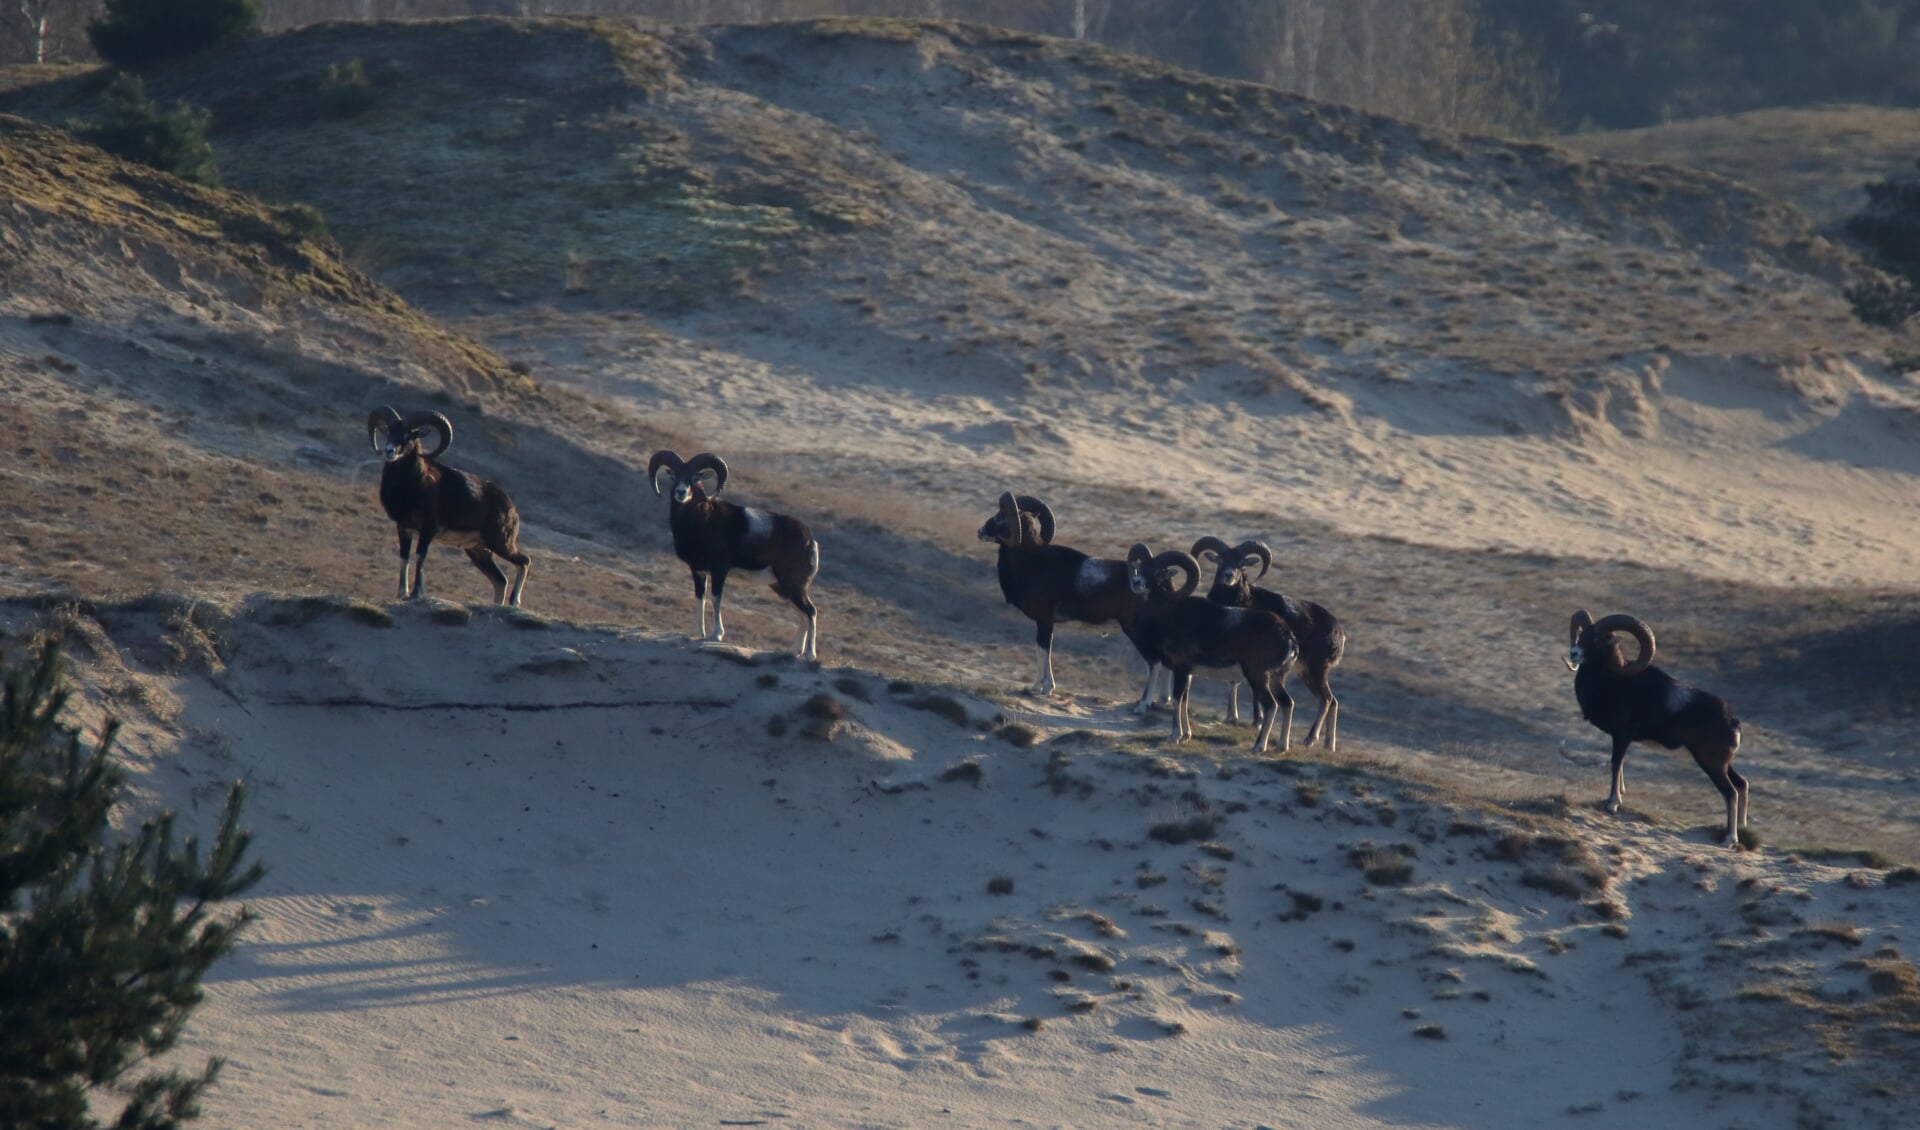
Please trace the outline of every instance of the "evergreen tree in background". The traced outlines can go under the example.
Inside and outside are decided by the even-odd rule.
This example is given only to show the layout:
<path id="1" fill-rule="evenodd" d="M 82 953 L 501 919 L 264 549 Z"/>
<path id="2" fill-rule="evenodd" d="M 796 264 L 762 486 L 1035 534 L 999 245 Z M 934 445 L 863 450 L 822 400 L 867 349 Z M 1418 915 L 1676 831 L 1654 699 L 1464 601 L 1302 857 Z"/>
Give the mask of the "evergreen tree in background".
<path id="1" fill-rule="evenodd" d="M 59 719 L 67 701 L 56 647 L 49 645 L 7 674 L 0 712 L 0 1126 L 71 1130 L 109 1125 L 127 1130 L 166 1130 L 198 1116 L 197 1099 L 220 1069 L 216 1059 L 198 1073 L 134 1071 L 144 1061 L 171 1048 L 203 994 L 199 983 L 213 962 L 229 951 L 252 916 L 246 909 L 219 915 L 212 904 L 243 892 L 262 876 L 262 866 L 243 860 L 251 836 L 239 827 L 241 788 L 231 790 L 213 845 L 203 861 L 195 836 L 175 845 L 171 813 L 151 818 L 129 837 L 109 840 L 109 817 L 126 780 L 108 756 L 117 726 L 111 722 L 90 751 Z"/>
<path id="2" fill-rule="evenodd" d="M 172 112 L 162 112 L 148 96 L 143 81 L 136 75 L 121 71 L 102 93 L 103 118 L 75 130 L 81 137 L 115 155 L 156 168 L 192 182 L 211 186 L 219 184 L 212 148 L 205 134 L 210 116 L 181 102 Z"/>
<path id="3" fill-rule="evenodd" d="M 1869 199 L 1867 206 L 1845 222 L 1846 233 L 1867 246 L 1877 263 L 1885 269 L 1902 275 L 1915 284 L 1920 284 L 1920 161 L 1916 161 L 1916 172 L 1895 176 L 1864 186 Z"/>
<path id="4" fill-rule="evenodd" d="M 1867 206 L 1845 221 L 1845 233 L 1863 245 L 1872 262 L 1897 278 L 1891 283 L 1875 281 L 1857 285 L 1846 291 L 1858 316 L 1869 323 L 1895 327 L 1920 314 L 1920 174 L 1910 173 L 1865 185 L 1869 200 Z"/>
<path id="5" fill-rule="evenodd" d="M 98 54 L 110 64 L 129 66 L 173 58 L 199 51 L 250 33 L 259 21 L 259 0 L 105 0 L 103 15 L 88 27 L 89 38 Z"/>

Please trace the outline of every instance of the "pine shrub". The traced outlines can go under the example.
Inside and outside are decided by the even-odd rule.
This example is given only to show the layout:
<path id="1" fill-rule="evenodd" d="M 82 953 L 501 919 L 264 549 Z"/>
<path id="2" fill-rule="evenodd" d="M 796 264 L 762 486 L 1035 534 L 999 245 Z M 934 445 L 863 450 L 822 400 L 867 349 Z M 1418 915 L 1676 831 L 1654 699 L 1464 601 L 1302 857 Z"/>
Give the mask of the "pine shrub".
<path id="1" fill-rule="evenodd" d="M 172 112 L 163 112 L 147 95 L 143 80 L 124 71 L 115 77 L 102 95 L 103 117 L 78 129 L 82 137 L 112 154 L 165 171 L 188 181 L 210 186 L 219 184 L 213 153 L 206 135 L 210 115 L 180 102 Z"/>
<path id="2" fill-rule="evenodd" d="M 198 1098 L 221 1068 L 217 1058 L 199 1072 L 137 1070 L 172 1047 L 202 996 L 201 980 L 214 962 L 229 951 L 252 916 L 246 909 L 220 914 L 214 906 L 255 884 L 263 868 L 244 859 L 251 836 L 239 826 L 243 793 L 234 786 L 210 850 L 190 835 L 176 845 L 172 813 L 156 815 L 126 837 L 113 835 L 109 818 L 124 789 L 125 775 L 109 755 L 117 726 L 110 722 L 91 750 L 60 719 L 69 695 L 61 685 L 59 652 L 49 644 L 6 676 L 0 712 L 0 1126 L 82 1130 L 107 1125 L 135 1130 L 168 1130 L 198 1115 Z"/>

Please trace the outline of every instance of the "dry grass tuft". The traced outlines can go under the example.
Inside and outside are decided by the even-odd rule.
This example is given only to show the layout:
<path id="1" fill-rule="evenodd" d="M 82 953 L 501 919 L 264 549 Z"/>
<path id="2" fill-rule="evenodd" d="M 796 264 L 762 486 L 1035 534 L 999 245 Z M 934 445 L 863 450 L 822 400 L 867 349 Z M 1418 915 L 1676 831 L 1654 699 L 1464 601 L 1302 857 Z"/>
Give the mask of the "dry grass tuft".
<path id="1" fill-rule="evenodd" d="M 1017 748 L 1024 749 L 1031 748 L 1041 741 L 1042 734 L 1038 729 L 1024 723 L 1014 722 L 1000 727 L 995 733 L 1000 739 Z"/>
<path id="2" fill-rule="evenodd" d="M 436 624 L 452 626 L 464 626 L 471 622 L 473 614 L 466 606 L 449 602 L 435 602 L 428 612 L 429 621 Z"/>
<path id="3" fill-rule="evenodd" d="M 825 692 L 818 692 L 802 703 L 797 712 L 801 718 L 799 731 L 800 735 L 811 740 L 830 741 L 838 734 L 842 722 L 848 715 L 848 709 L 841 700 Z"/>
<path id="4" fill-rule="evenodd" d="M 935 714 L 962 728 L 970 727 L 970 717 L 964 705 L 957 699 L 950 695 L 938 693 L 929 693 L 918 696 L 906 704 L 915 709 Z"/>
<path id="5" fill-rule="evenodd" d="M 1057 796 L 1073 792 L 1084 798 L 1094 794 L 1095 786 L 1090 779 L 1077 776 L 1070 772 L 1073 761 L 1072 755 L 1057 750 L 1050 756 L 1044 771 L 1044 778 L 1051 791 Z M 1054 744 L 1057 745 L 1060 739 L 1056 739 Z"/>
<path id="6" fill-rule="evenodd" d="M 1736 838 L 1741 849 L 1749 851 L 1757 851 L 1764 845 L 1764 839 L 1753 827 L 1746 827 L 1738 830 Z M 1701 825 L 1696 831 L 1706 839 L 1717 842 L 1723 837 L 1725 829 L 1721 824 Z M 1861 852 L 1863 858 L 1877 853 Z M 1866 863 L 1865 866 L 1876 866 L 1876 864 Z"/>
<path id="7" fill-rule="evenodd" d="M 335 596 L 304 596 L 271 602 L 261 610 L 261 620 L 271 626 L 303 626 L 325 618 L 337 617 L 376 627 L 393 627 L 393 616 L 383 608 L 365 601 Z"/>
<path id="8" fill-rule="evenodd" d="M 819 692 L 809 697 L 799 708 L 799 713 L 804 717 L 832 721 L 837 721 L 846 717 L 849 711 L 843 702 L 830 694 L 823 692 Z"/>
<path id="9" fill-rule="evenodd" d="M 1090 971 L 1104 973 L 1116 968 L 1117 964 L 1114 959 L 1102 952 L 1091 950 L 1081 950 L 1071 954 L 1067 959 L 1072 963 Z"/>
<path id="10" fill-rule="evenodd" d="M 1413 877 L 1416 852 L 1408 845 L 1385 847 L 1364 844 L 1349 851 L 1348 862 L 1360 870 L 1368 881 L 1377 885 L 1396 886 L 1408 884 Z"/>
<path id="11" fill-rule="evenodd" d="M 1498 836 L 1488 848 L 1488 855 L 1495 859 L 1525 865 L 1520 881 L 1523 885 L 1577 900 L 1605 890 L 1611 882 L 1612 873 L 1584 842 L 1556 834 L 1531 832 L 1515 829 Z"/>
<path id="12" fill-rule="evenodd" d="M 1212 837 L 1217 829 L 1218 821 L 1211 808 L 1204 804 L 1191 811 L 1177 814 L 1170 819 L 1159 821 L 1150 826 L 1148 833 L 1151 838 L 1157 841 L 1176 845 Z"/>
<path id="13" fill-rule="evenodd" d="M 1862 944 L 1865 937 L 1858 927 L 1846 923 L 1830 921 L 1811 923 L 1793 930 L 1793 936 L 1806 938 L 1819 943 L 1834 942 L 1851 947 L 1856 947 Z"/>
<path id="14" fill-rule="evenodd" d="M 1531 833 L 1514 829 L 1498 837 L 1488 850 L 1490 856 L 1494 859 L 1517 863 L 1526 861 L 1531 854 L 1535 838 Z"/>
<path id="15" fill-rule="evenodd" d="M 836 689 L 849 697 L 862 702 L 871 702 L 871 695 L 865 682 L 857 677 L 850 675 L 843 675 L 836 678 L 833 684 Z"/>
<path id="16" fill-rule="evenodd" d="M 1288 894 L 1293 906 L 1292 915 L 1283 915 L 1282 918 L 1302 919 L 1323 909 L 1325 905 L 1324 899 L 1317 895 L 1301 891 L 1289 891 Z"/>
<path id="17" fill-rule="evenodd" d="M 1603 898 L 1584 903 L 1583 905 L 1604 921 L 1615 922 L 1622 920 L 1627 916 L 1627 908 L 1620 902 L 1613 899 Z"/>
<path id="18" fill-rule="evenodd" d="M 1872 849 L 1842 848 L 1815 846 L 1798 846 L 1781 849 L 1786 854 L 1804 860 L 1829 864 L 1853 864 L 1873 870 L 1887 871 L 1898 866 L 1897 862 L 1880 852 Z"/>
<path id="19" fill-rule="evenodd" d="M 1097 912 L 1089 910 L 1081 910 L 1067 916 L 1071 919 L 1085 922 L 1100 936 L 1108 938 L 1123 938 L 1127 936 L 1126 931 L 1110 918 Z"/>
<path id="20" fill-rule="evenodd" d="M 1865 970 L 1867 977 L 1867 984 L 1872 991 L 1883 997 L 1901 998 L 1909 1001 L 1920 1002 L 1920 970 L 1913 962 L 1902 959 L 1877 957 L 1848 963 L 1849 967 Z"/>

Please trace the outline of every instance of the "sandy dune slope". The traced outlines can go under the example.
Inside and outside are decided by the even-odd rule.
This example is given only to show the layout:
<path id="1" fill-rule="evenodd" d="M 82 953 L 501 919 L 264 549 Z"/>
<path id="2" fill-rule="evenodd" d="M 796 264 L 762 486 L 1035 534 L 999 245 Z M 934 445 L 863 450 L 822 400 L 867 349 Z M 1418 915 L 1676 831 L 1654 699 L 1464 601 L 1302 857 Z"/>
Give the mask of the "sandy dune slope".
<path id="1" fill-rule="evenodd" d="M 163 597 L 54 618 L 85 673 L 85 717 L 130 712 L 126 750 L 142 798 L 206 817 L 232 778 L 248 781 L 258 852 L 274 869 L 249 902 L 264 919 L 214 977 L 186 1048 L 231 1061 L 209 1112 L 212 1125 L 706 1125 L 1624 1126 L 1907 1125 L 1915 1112 L 1901 1052 L 1920 1000 L 1897 945 L 1920 909 L 1920 887 L 1871 872 L 1713 848 L 1700 835 L 1548 804 L 1492 811 L 1348 760 L 1246 760 L 1243 729 L 1163 752 L 1112 710 L 1021 709 L 854 669 L 759 662 L 735 650 L 440 604 L 396 611 L 336 600 L 260 596 L 224 602 Z M 1842 1070 L 1828 1065 L 1823 1045 L 1857 1052 Z"/>

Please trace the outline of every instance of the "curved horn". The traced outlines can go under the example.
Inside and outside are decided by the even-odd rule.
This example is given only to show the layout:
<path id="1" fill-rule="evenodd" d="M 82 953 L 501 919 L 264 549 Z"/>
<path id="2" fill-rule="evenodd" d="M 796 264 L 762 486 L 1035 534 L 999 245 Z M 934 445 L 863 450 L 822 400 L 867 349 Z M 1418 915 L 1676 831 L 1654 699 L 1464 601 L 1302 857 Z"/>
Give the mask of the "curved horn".
<path id="1" fill-rule="evenodd" d="M 709 452 L 704 452 L 694 456 L 686 462 L 683 473 L 694 477 L 706 470 L 712 470 L 716 477 L 716 484 L 713 493 L 716 497 L 724 489 L 728 479 L 728 469 L 726 463 L 718 456 Z"/>
<path id="2" fill-rule="evenodd" d="M 1154 556 L 1149 564 L 1156 574 L 1170 568 L 1178 568 L 1185 572 L 1186 578 L 1182 586 L 1175 591 L 1175 595 L 1185 597 L 1193 594 L 1198 585 L 1200 577 L 1200 566 L 1192 556 L 1179 550 L 1169 550 Z"/>
<path id="3" fill-rule="evenodd" d="M 1035 496 L 1017 496 L 1018 509 L 1035 514 L 1040 527 L 1040 536 L 1042 544 L 1051 544 L 1055 529 L 1055 521 L 1053 513 L 1045 503 Z"/>
<path id="4" fill-rule="evenodd" d="M 1628 614 L 1611 614 L 1594 623 L 1591 629 L 1599 636 L 1604 638 L 1616 632 L 1625 632 L 1634 636 L 1639 642 L 1640 650 L 1638 657 L 1622 668 L 1618 674 L 1624 677 L 1639 674 L 1650 666 L 1655 654 L 1655 640 L 1650 628 L 1638 618 Z"/>
<path id="5" fill-rule="evenodd" d="M 1019 546 L 1024 538 L 1016 496 L 1010 491 L 1003 491 L 999 499 L 996 517 L 983 527 L 983 534 L 998 524 L 999 533 L 997 537 L 1004 545 Z"/>
<path id="6" fill-rule="evenodd" d="M 432 428 L 439 433 L 441 441 L 435 449 L 424 453 L 427 458 L 435 458 L 444 452 L 451 444 L 453 437 L 453 428 L 447 417 L 436 411 L 424 411 L 411 414 L 405 422 L 409 429 Z"/>
<path id="7" fill-rule="evenodd" d="M 1569 649 L 1577 644 L 1581 633 L 1585 629 L 1593 625 L 1593 621 L 1590 615 L 1585 609 L 1575 611 L 1572 616 L 1570 626 Z"/>
<path id="8" fill-rule="evenodd" d="M 402 419 L 391 406 L 381 406 L 370 413 L 368 420 L 368 431 L 371 447 L 377 452 L 381 451 L 380 434 Z"/>
<path id="9" fill-rule="evenodd" d="M 1144 543 L 1136 543 L 1129 549 L 1126 560 L 1131 567 L 1142 562 L 1151 562 L 1153 556 L 1149 547 Z"/>
<path id="10" fill-rule="evenodd" d="M 657 496 L 662 493 L 658 477 L 663 468 L 670 470 L 677 477 L 686 464 L 674 451 L 663 449 L 656 452 L 651 456 L 648 467 L 648 477 Z"/>
<path id="11" fill-rule="evenodd" d="M 1230 548 L 1222 539 L 1211 535 L 1200 537 L 1194 542 L 1189 552 L 1194 558 L 1199 558 L 1209 552 L 1214 554 L 1216 560 L 1222 560 L 1232 552 Z"/>
<path id="12" fill-rule="evenodd" d="M 1271 550 L 1264 543 L 1249 539 L 1233 549 L 1234 554 L 1241 560 L 1255 557 L 1259 558 L 1262 564 L 1261 572 L 1253 579 L 1257 581 L 1270 570 L 1272 563 Z"/>

